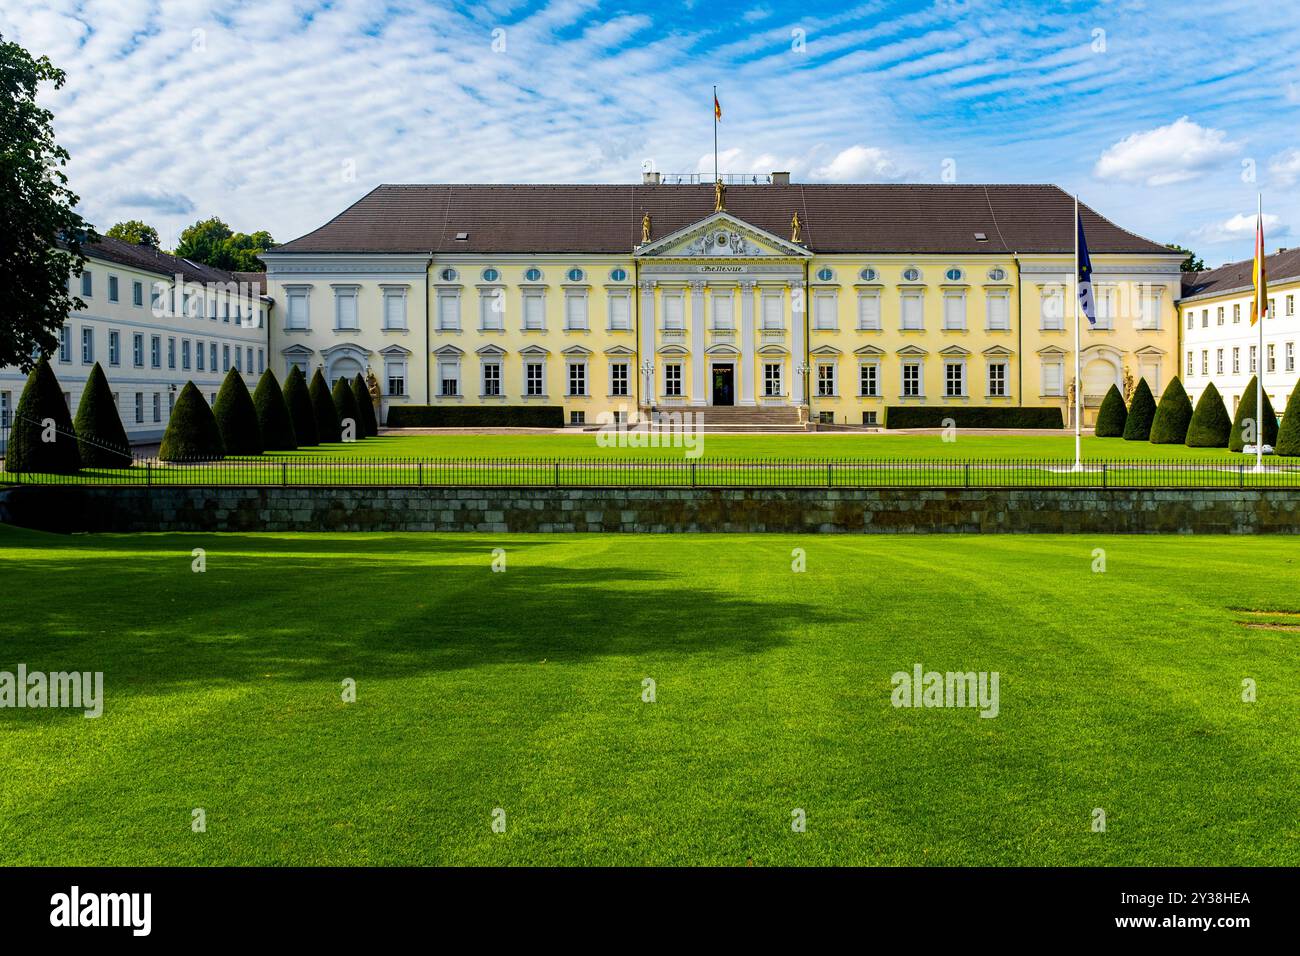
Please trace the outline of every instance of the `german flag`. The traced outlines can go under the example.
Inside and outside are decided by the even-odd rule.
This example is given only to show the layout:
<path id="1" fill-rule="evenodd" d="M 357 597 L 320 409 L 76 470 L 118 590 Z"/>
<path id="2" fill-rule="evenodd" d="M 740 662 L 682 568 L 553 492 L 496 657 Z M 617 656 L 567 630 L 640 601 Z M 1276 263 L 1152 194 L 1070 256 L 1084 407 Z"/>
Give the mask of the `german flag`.
<path id="1" fill-rule="evenodd" d="M 1267 288 L 1263 231 L 1261 210 L 1257 219 L 1257 231 L 1253 272 L 1254 298 L 1251 305 L 1250 323 L 1252 327 L 1267 310 Z"/>
<path id="2" fill-rule="evenodd" d="M 720 121 L 722 117 L 722 113 L 719 101 L 715 91 L 714 96 L 714 103 L 715 121 Z"/>

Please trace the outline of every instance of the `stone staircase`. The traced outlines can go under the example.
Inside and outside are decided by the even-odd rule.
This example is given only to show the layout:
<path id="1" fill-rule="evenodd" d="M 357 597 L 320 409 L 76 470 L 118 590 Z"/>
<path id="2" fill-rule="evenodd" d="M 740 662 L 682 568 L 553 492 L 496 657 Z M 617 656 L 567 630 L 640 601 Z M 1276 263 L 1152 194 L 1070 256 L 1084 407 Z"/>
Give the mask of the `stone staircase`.
<path id="1" fill-rule="evenodd" d="M 737 406 L 684 406 L 680 407 L 655 407 L 651 414 L 692 413 L 692 421 L 702 422 L 705 430 L 713 432 L 802 432 L 808 430 L 808 425 L 801 420 L 800 409 L 793 406 L 747 407 Z"/>

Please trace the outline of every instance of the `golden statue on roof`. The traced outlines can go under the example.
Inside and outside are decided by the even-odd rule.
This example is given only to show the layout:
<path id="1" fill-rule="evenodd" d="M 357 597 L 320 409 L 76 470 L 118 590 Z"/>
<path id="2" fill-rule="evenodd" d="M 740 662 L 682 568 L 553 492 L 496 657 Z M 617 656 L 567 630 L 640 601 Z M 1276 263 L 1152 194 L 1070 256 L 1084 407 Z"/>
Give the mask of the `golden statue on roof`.
<path id="1" fill-rule="evenodd" d="M 725 187 L 720 178 L 715 181 L 715 212 L 725 211 Z"/>
<path id="2" fill-rule="evenodd" d="M 647 211 L 643 216 L 641 227 L 641 240 L 642 244 L 650 242 L 651 236 L 652 222 L 650 214 Z"/>
<path id="3" fill-rule="evenodd" d="M 791 224 L 791 241 L 794 243 L 801 243 L 800 233 L 802 225 L 797 210 L 792 217 Z"/>

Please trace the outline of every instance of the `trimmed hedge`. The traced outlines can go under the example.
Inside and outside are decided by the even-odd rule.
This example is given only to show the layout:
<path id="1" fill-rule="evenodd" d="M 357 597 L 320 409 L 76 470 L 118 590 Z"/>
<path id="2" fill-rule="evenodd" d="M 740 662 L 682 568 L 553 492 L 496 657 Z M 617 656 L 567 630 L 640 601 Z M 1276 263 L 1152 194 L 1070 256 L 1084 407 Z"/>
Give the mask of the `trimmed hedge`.
<path id="1" fill-rule="evenodd" d="M 1210 382 L 1198 401 L 1187 432 L 1186 445 L 1192 447 L 1226 448 L 1230 437 L 1232 422 L 1221 396 L 1214 384 Z"/>
<path id="2" fill-rule="evenodd" d="M 294 366 L 289 373 L 283 392 L 284 398 L 292 420 L 297 447 L 316 446 L 319 442 L 314 409 L 309 393 L 307 380 L 299 367 Z"/>
<path id="3" fill-rule="evenodd" d="M 190 380 L 181 391 L 168 423 L 157 457 L 165 461 L 194 460 L 216 460 L 224 457 L 225 451 L 220 429 L 212 410 L 197 387 Z"/>
<path id="4" fill-rule="evenodd" d="M 1300 457 L 1300 382 L 1291 391 L 1284 413 L 1275 450 L 1279 456 Z"/>
<path id="5" fill-rule="evenodd" d="M 264 450 L 295 450 L 297 445 L 293 422 L 283 393 L 276 377 L 270 368 L 266 367 L 253 394 L 253 399 Z"/>
<path id="6" fill-rule="evenodd" d="M 364 427 L 364 437 L 376 437 L 378 433 L 378 424 L 373 402 L 363 377 L 358 373 L 351 382 L 352 390 L 359 409 L 361 423 Z"/>
<path id="7" fill-rule="evenodd" d="M 100 364 L 96 361 L 89 375 L 80 400 L 74 424 L 82 467 L 103 467 L 122 468 L 131 466 L 133 458 L 128 437 L 116 406 L 110 386 Z"/>
<path id="8" fill-rule="evenodd" d="M 338 443 L 341 439 L 341 429 L 338 411 L 320 368 L 317 368 L 307 389 L 311 401 L 316 427 L 318 443 Z"/>
<path id="9" fill-rule="evenodd" d="M 363 440 L 366 436 L 364 425 L 352 388 L 350 380 L 341 378 L 335 381 L 332 391 L 332 400 L 338 412 L 340 423 L 340 429 L 345 438 L 350 423 L 351 439 L 355 441 Z"/>
<path id="10" fill-rule="evenodd" d="M 1149 441 L 1152 424 L 1156 411 L 1156 403 L 1145 378 L 1140 378 L 1129 406 L 1123 437 L 1126 441 Z"/>
<path id="11" fill-rule="evenodd" d="M 218 392 L 213 411 L 227 455 L 261 455 L 263 446 L 256 408 L 239 372 L 232 367 L 228 372 Z"/>
<path id="12" fill-rule="evenodd" d="M 1156 444 L 1184 444 L 1193 414 L 1193 407 L 1178 376 L 1174 376 L 1166 388 L 1153 418 L 1149 440 Z"/>
<path id="13" fill-rule="evenodd" d="M 1231 451 L 1241 452 L 1246 444 L 1242 435 L 1244 422 L 1249 419 L 1255 419 L 1257 376 L 1252 376 L 1241 398 L 1234 418 L 1228 446 Z M 1263 392 L 1264 411 L 1260 419 L 1260 425 L 1256 430 L 1257 436 L 1262 437 L 1264 444 L 1276 447 L 1278 435 L 1277 419 L 1267 392 Z"/>
<path id="14" fill-rule="evenodd" d="M 1094 431 L 1095 437 L 1123 437 L 1128 414 L 1127 407 L 1124 402 L 1122 394 L 1117 386 L 1112 385 L 1106 394 L 1099 409 Z"/>
<path id="15" fill-rule="evenodd" d="M 1045 407 L 966 407 L 910 406 L 890 406 L 886 408 L 885 425 L 886 429 L 917 428 L 946 428 L 945 419 L 950 419 L 960 428 L 1062 429 L 1064 425 L 1060 408 Z"/>
<path id="16" fill-rule="evenodd" d="M 564 409 L 558 406 L 450 406 L 399 405 L 388 408 L 386 426 L 392 428 L 420 427 L 439 428 L 470 427 L 507 427 L 560 428 L 564 426 Z"/>
<path id="17" fill-rule="evenodd" d="M 14 473 L 39 473 L 72 474 L 79 470 L 80 458 L 74 425 L 60 385 L 47 359 L 43 356 L 31 372 L 14 412 L 5 458 L 5 470 Z M 44 441 L 46 420 L 52 421 L 53 429 L 49 434 L 51 441 Z"/>

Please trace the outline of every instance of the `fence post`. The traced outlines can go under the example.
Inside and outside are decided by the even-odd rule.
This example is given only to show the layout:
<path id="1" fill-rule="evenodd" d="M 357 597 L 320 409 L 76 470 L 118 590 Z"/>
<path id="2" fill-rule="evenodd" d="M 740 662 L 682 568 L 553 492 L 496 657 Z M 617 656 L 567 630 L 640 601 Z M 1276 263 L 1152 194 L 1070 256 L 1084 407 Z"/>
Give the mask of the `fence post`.
<path id="1" fill-rule="evenodd" d="M 287 486 L 287 475 L 288 467 L 287 462 L 281 462 L 282 478 L 282 486 Z"/>
<path id="2" fill-rule="evenodd" d="M 1239 463 L 1239 488 L 1244 488 L 1244 463 Z"/>
<path id="3" fill-rule="evenodd" d="M 690 483 L 693 488 L 697 482 L 696 473 L 696 464 L 693 460 L 690 464 Z"/>
<path id="4" fill-rule="evenodd" d="M 561 487 L 560 467 L 560 463 L 557 459 L 554 464 L 554 482 L 556 487 Z"/>
<path id="5" fill-rule="evenodd" d="M 152 460 L 146 460 L 146 486 L 152 486 Z"/>
<path id="6" fill-rule="evenodd" d="M 1107 475 L 1108 463 L 1102 463 L 1101 470 L 1102 488 L 1105 489 L 1108 487 L 1107 482 Z"/>
<path id="7" fill-rule="evenodd" d="M 964 464 L 964 483 L 966 488 L 970 488 L 970 463 L 968 462 Z"/>
<path id="8" fill-rule="evenodd" d="M 829 460 L 827 463 L 827 487 L 829 488 L 833 487 L 833 470 L 832 472 L 833 464 Z"/>

